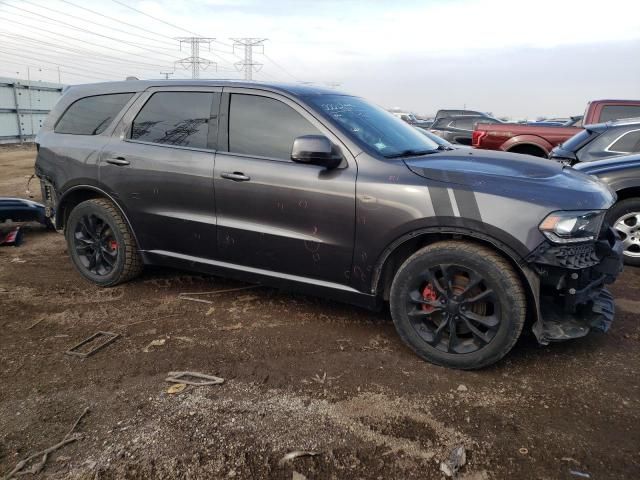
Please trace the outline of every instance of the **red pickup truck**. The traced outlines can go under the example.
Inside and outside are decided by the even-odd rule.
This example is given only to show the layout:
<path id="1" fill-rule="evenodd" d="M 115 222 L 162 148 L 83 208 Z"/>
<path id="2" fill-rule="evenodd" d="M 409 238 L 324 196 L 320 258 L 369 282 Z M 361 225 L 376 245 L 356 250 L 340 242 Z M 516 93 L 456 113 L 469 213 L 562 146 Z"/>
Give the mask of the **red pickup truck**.
<path id="1" fill-rule="evenodd" d="M 581 131 L 582 127 L 546 126 L 527 125 L 511 123 L 495 124 L 484 124 L 477 124 L 472 136 L 472 144 L 474 148 L 506 151 L 534 155 L 546 158 L 554 147 Z M 583 125 L 600 123 L 623 118 L 640 117 L 640 101 L 624 100 L 595 100 L 588 103 L 583 119 Z"/>

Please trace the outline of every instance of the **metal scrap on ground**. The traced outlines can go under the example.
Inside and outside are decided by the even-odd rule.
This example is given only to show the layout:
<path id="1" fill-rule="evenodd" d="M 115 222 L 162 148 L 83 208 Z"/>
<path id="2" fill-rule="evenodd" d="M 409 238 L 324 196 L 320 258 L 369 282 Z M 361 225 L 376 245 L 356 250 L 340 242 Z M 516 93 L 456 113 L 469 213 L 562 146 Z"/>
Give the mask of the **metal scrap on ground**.
<path id="1" fill-rule="evenodd" d="M 441 462 L 440 469 L 446 476 L 451 477 L 455 477 L 460 468 L 465 465 L 466 461 L 466 452 L 464 446 L 458 446 L 451 451 L 449 458 L 445 461 Z"/>
<path id="2" fill-rule="evenodd" d="M 278 463 L 279 467 L 283 465 L 287 462 L 296 458 L 303 456 L 316 456 L 320 454 L 320 452 L 310 451 L 293 451 L 284 455 L 280 461 Z"/>
<path id="3" fill-rule="evenodd" d="M 182 371 L 180 372 L 169 372 L 165 381 L 175 383 L 198 386 L 214 385 L 223 383 L 224 379 L 220 377 L 204 374 L 197 372 Z M 189 377 L 200 379 L 199 381 L 189 379 Z"/>
<path id="4" fill-rule="evenodd" d="M 94 354 L 99 350 L 105 347 L 120 337 L 120 334 L 109 332 L 99 331 L 82 341 L 65 352 L 66 355 L 70 355 L 82 357 L 87 357 Z M 96 342 L 96 344 L 86 351 L 80 351 L 81 348 L 90 344 Z M 102 341 L 95 341 L 101 337 L 105 337 Z"/>

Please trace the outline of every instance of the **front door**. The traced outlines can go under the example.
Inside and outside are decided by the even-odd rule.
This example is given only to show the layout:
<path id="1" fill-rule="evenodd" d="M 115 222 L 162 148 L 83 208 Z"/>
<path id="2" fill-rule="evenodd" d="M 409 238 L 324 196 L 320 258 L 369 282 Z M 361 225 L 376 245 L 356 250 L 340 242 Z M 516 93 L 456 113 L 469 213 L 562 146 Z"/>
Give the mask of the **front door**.
<path id="1" fill-rule="evenodd" d="M 316 119 L 294 102 L 279 95 L 247 89 L 225 88 L 221 104 L 221 117 L 214 177 L 218 227 L 218 254 L 220 259 L 233 264 L 347 285 L 352 258 L 354 240 L 356 164 L 345 148 L 341 149 L 345 158 L 341 167 L 331 170 L 318 166 L 295 163 L 289 158 L 295 137 L 306 135 L 325 135 L 340 148 L 339 141 Z"/>
<path id="2" fill-rule="evenodd" d="M 170 253 L 215 259 L 216 243 L 216 227 L 213 185 L 214 147 L 217 134 L 217 117 L 221 88 L 179 88 L 146 91 L 124 117 L 122 123 L 101 155 L 99 174 L 101 182 L 123 207 L 132 225 L 141 249 L 162 254 Z"/>

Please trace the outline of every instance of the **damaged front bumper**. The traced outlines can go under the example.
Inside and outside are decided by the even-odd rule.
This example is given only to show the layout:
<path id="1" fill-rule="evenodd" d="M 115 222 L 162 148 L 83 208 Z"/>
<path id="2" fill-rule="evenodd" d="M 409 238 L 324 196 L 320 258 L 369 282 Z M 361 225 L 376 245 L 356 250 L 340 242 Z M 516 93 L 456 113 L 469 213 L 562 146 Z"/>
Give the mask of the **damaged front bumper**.
<path id="1" fill-rule="evenodd" d="M 533 331 L 540 343 L 545 345 L 553 341 L 560 341 L 585 336 L 593 329 L 606 332 L 614 318 L 615 310 L 613 297 L 604 286 L 613 282 L 622 270 L 622 245 L 616 233 L 610 227 L 604 227 L 598 241 L 575 245 L 557 245 L 546 242 L 539 246 L 527 259 L 530 267 L 536 272 L 540 282 L 538 318 L 533 327 Z"/>

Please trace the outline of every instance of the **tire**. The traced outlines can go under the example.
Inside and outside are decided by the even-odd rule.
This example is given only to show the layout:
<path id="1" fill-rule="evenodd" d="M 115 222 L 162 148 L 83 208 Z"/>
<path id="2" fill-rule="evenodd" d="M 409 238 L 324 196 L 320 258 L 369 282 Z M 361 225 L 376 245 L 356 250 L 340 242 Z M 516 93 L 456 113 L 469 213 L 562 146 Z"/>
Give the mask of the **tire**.
<path id="1" fill-rule="evenodd" d="M 401 265 L 393 280 L 390 293 L 390 310 L 396 329 L 402 340 L 422 358 L 434 364 L 457 369 L 479 369 L 497 362 L 509 352 L 521 334 L 526 316 L 526 301 L 522 283 L 513 268 L 504 258 L 488 247 L 465 241 L 447 241 L 432 244 L 416 252 Z M 451 288 L 447 287 L 445 277 L 451 279 Z"/>
<path id="2" fill-rule="evenodd" d="M 86 279 L 102 287 L 110 287 L 130 280 L 141 273 L 143 265 L 132 233 L 121 213 L 112 202 L 106 199 L 92 199 L 83 202 L 74 207 L 69 216 L 65 228 L 65 236 L 70 257 L 76 268 Z"/>
<path id="3" fill-rule="evenodd" d="M 607 214 L 607 221 L 618 233 L 623 241 L 624 253 L 624 263 L 633 266 L 640 266 L 640 198 L 630 198 L 620 201 L 613 206 Z"/>

